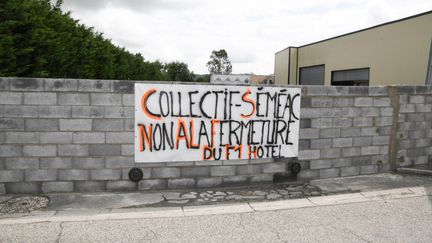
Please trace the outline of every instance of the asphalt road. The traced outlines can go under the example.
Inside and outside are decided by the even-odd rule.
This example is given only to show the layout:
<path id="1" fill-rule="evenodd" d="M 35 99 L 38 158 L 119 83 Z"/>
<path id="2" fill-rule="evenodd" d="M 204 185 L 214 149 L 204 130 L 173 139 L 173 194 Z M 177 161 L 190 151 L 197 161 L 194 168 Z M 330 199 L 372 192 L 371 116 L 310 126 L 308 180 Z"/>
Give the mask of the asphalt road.
<path id="1" fill-rule="evenodd" d="M 367 202 L 274 211 L 204 216 L 182 217 L 130 220 L 115 220 L 74 222 L 52 223 L 41 223 L 6 225 L 0 225 L 0 242 L 432 242 L 432 197 L 423 196 L 409 198 L 372 201 Z"/>

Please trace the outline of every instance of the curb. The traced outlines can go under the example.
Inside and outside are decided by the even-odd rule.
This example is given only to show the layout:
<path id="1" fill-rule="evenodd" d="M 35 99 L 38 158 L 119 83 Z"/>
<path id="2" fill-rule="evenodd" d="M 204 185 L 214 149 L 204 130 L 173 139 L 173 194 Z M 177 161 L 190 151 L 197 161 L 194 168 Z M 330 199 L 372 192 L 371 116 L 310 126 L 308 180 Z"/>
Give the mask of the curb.
<path id="1" fill-rule="evenodd" d="M 117 209 L 83 210 L 40 211 L 34 211 L 30 213 L 6 215 L 10 217 L 4 217 L 0 216 L 0 225 L 9 224 L 20 224 L 50 222 L 70 222 L 85 221 L 108 220 L 137 219 L 181 217 L 241 213 L 249 213 L 265 211 L 272 211 L 290 209 L 336 205 L 364 202 L 372 201 L 389 200 L 416 197 L 428 196 L 432 195 L 432 190 L 427 190 L 423 187 L 408 187 L 396 189 L 386 190 L 324 196 L 264 202 L 255 202 L 231 204 L 194 206 L 170 207 L 157 207 Z"/>

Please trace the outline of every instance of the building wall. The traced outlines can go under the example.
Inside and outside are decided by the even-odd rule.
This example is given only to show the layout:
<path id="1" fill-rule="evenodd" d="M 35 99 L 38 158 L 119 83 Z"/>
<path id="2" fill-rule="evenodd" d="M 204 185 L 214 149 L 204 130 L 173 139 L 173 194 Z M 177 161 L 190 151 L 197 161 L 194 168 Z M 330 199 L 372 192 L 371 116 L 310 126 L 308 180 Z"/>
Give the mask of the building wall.
<path id="1" fill-rule="evenodd" d="M 426 79 L 429 56 L 432 38 L 432 13 L 362 31 L 307 45 L 298 48 L 298 68 L 317 65 L 325 64 L 325 85 L 331 85 L 331 71 L 370 67 L 370 85 L 393 85 L 397 84 L 418 85 L 424 85 Z M 280 58 L 276 58 L 277 74 L 284 73 L 281 67 L 286 67 L 285 63 L 277 64 L 283 60 L 281 55 Z M 276 76 L 280 83 L 287 83 L 284 75 L 280 77 Z"/>
<path id="2" fill-rule="evenodd" d="M 387 172 L 399 165 L 432 163 L 432 86 L 358 87 L 302 86 L 299 157 L 294 159 L 278 159 L 144 163 L 134 163 L 133 153 L 134 99 L 134 81 L 0 78 L 0 193 L 21 193 L 143 190 L 173 188 L 211 187 L 272 182 L 275 173 L 290 174 L 289 165 L 298 159 L 303 168 L 296 179 L 305 180 Z M 145 178 L 137 184 L 128 180 L 128 172 L 133 167 L 143 168 Z"/>
<path id="3" fill-rule="evenodd" d="M 280 84 L 284 85 L 288 84 L 287 79 L 288 81 L 288 71 L 289 49 L 287 48 L 275 54 L 275 83 L 276 85 Z"/>

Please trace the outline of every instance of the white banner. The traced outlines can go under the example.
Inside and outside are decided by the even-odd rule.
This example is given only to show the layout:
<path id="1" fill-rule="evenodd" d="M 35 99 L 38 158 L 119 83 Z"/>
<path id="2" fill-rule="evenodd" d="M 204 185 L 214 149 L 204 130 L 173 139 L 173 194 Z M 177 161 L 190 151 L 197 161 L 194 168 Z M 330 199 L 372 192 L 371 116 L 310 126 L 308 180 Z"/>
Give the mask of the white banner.
<path id="1" fill-rule="evenodd" d="M 209 85 L 150 84 L 135 84 L 135 162 L 168 162 L 187 161 L 248 159 L 297 157 L 298 147 L 300 112 L 300 88 L 241 86 Z"/>

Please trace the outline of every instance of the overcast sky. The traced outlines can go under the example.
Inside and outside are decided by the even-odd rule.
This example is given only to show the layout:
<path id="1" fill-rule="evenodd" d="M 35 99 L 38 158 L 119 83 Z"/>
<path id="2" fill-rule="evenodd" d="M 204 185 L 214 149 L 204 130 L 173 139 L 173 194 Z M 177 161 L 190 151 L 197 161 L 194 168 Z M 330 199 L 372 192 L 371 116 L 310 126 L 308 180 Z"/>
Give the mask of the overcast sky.
<path id="1" fill-rule="evenodd" d="M 208 73 L 206 65 L 212 50 L 226 49 L 233 66 L 233 73 L 270 74 L 274 72 L 274 53 L 287 47 L 301 45 L 405 17 L 432 10 L 432 0 L 377 0 L 373 1 L 353 0 L 222 0 L 64 0 L 63 10 L 71 11 L 73 17 L 88 26 L 92 26 L 116 44 L 134 53 L 140 52 L 148 60 L 158 60 L 165 62 L 178 60 L 188 63 L 190 69 L 197 73 Z"/>

